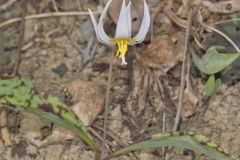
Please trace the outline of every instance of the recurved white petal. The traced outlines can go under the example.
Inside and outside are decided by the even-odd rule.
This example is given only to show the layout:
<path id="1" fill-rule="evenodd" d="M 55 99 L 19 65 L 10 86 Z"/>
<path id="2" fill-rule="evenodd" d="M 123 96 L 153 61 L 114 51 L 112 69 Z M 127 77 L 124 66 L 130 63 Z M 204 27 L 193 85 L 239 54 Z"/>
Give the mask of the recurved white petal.
<path id="1" fill-rule="evenodd" d="M 102 43 L 104 43 L 104 40 L 103 42 L 101 38 L 100 38 L 98 33 L 97 22 L 91 10 L 89 9 L 88 9 L 92 23 L 93 23 L 94 29 L 98 40 Z"/>
<path id="2" fill-rule="evenodd" d="M 126 38 L 130 36 L 129 34 L 128 21 L 128 13 L 127 8 L 125 2 L 125 0 L 123 0 L 122 6 L 120 12 L 118 19 L 116 30 L 115 38 L 121 38 L 125 37 Z"/>
<path id="3" fill-rule="evenodd" d="M 97 29 L 98 27 L 98 32 L 99 36 L 102 40 L 103 42 L 104 40 L 104 43 L 109 45 L 113 45 L 113 42 L 112 44 L 111 39 L 106 33 L 103 26 L 104 20 L 104 16 L 105 18 L 108 9 L 112 1 L 113 0 L 109 0 L 103 10 L 99 20 L 98 26 Z"/>
<path id="4" fill-rule="evenodd" d="M 128 44 L 131 45 L 133 45 L 137 43 L 141 43 L 144 39 L 145 38 L 149 28 L 150 24 L 150 18 L 149 7 L 147 5 L 146 1 L 144 0 L 144 14 L 141 26 L 139 31 L 138 34 L 134 37 L 135 41 L 136 42 L 132 42 Z"/>
<path id="5" fill-rule="evenodd" d="M 131 30 L 132 25 L 130 24 L 132 24 L 131 11 L 131 1 L 130 1 L 127 7 L 127 13 L 128 17 L 127 15 L 128 23 L 127 22 L 128 26 L 128 31 L 129 39 L 131 37 L 131 33 L 132 29 Z"/>

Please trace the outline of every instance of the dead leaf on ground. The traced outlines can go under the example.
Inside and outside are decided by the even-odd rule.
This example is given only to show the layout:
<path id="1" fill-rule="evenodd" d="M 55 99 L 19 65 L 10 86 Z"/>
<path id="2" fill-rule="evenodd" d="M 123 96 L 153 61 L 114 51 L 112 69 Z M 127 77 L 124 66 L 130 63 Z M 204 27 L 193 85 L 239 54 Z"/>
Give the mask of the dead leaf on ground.
<path id="1" fill-rule="evenodd" d="M 193 115 L 196 111 L 196 107 L 200 100 L 195 94 L 192 89 L 191 85 L 190 87 L 187 87 L 184 92 L 184 111 L 182 116 L 185 117 L 189 117 Z"/>
<path id="2" fill-rule="evenodd" d="M 148 47 L 148 48 L 138 55 L 137 56 L 139 60 L 145 67 L 149 67 L 154 69 L 158 69 L 164 73 L 168 72 L 171 68 L 175 66 L 178 62 L 182 60 L 182 58 L 184 50 L 184 32 L 179 32 L 174 35 L 171 36 L 167 35 L 163 35 L 153 40 L 151 44 Z"/>
<path id="3" fill-rule="evenodd" d="M 38 146 L 45 146 L 51 144 L 58 143 L 62 143 L 67 141 L 78 140 L 78 138 L 70 133 L 69 131 L 63 128 L 62 128 L 55 126 L 53 129 L 53 130 L 52 134 L 42 141 L 38 142 L 38 141 L 33 142 Z"/>
<path id="4" fill-rule="evenodd" d="M 7 114 L 6 110 L 2 109 L 0 111 L 0 130 L 1 130 L 0 132 L 1 138 L 4 142 L 6 146 L 8 146 L 12 144 L 12 140 L 11 135 L 7 127 Z"/>
<path id="5" fill-rule="evenodd" d="M 229 0 L 217 2 L 213 3 L 208 0 L 204 0 L 206 1 L 202 1 L 202 4 L 206 7 L 212 12 L 221 13 L 232 13 L 237 11 L 240 10 L 240 1 L 238 0 Z"/>
<path id="6" fill-rule="evenodd" d="M 171 0 L 165 7 L 163 11 L 173 22 L 180 26 L 184 28 L 187 28 L 187 23 L 188 13 L 190 10 L 190 8 L 195 8 L 197 7 L 198 9 L 201 4 L 201 0 L 182 0 L 182 5 L 180 7 L 176 8 L 177 7 L 173 5 L 176 4 Z M 203 19 L 200 8 L 197 10 L 196 19 L 194 22 L 196 21 L 197 22 L 202 23 Z M 177 12 L 174 11 L 177 10 Z"/>
<path id="7" fill-rule="evenodd" d="M 188 15 L 189 8 L 196 7 L 194 6 L 199 6 L 202 0 L 182 0 L 182 4 L 179 8 L 177 12 L 177 16 L 178 15 L 182 18 L 183 18 L 187 19 Z"/>
<path id="8" fill-rule="evenodd" d="M 67 84 L 65 87 L 69 93 L 71 95 L 73 104 L 72 109 L 77 115 L 79 119 L 81 119 L 84 124 L 84 125 L 89 126 L 92 124 L 102 110 L 104 105 L 105 99 L 104 89 L 95 83 L 93 82 L 89 82 L 80 80 L 76 80 Z"/>

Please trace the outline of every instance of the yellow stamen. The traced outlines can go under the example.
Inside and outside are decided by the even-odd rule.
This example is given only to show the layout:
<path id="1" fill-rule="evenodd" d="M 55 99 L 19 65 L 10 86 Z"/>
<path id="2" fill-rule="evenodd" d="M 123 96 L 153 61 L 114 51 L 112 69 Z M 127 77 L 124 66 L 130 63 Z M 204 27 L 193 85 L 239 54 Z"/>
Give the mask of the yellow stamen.
<path id="1" fill-rule="evenodd" d="M 125 56 L 126 53 L 128 49 L 128 44 L 129 42 L 133 42 L 135 40 L 132 38 L 113 38 L 112 41 L 113 43 L 117 43 L 118 47 L 118 52 L 117 50 L 116 56 L 120 59 L 124 56 Z"/>

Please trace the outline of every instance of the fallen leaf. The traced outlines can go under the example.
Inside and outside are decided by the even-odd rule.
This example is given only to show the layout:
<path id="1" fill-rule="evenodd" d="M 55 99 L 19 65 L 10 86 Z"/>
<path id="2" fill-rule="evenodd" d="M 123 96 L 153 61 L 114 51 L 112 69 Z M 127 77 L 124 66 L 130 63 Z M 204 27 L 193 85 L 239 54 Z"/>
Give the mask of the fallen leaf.
<path id="1" fill-rule="evenodd" d="M 7 127 L 7 114 L 6 110 L 2 109 L 0 111 L 0 128 L 1 126 L 0 131 L 1 139 L 3 140 L 5 145 L 8 146 L 12 144 L 12 140 L 11 135 Z"/>
<path id="2" fill-rule="evenodd" d="M 154 69 L 158 69 L 163 72 L 165 73 L 175 66 L 178 62 L 182 60 L 183 53 L 184 49 L 184 34 L 183 32 L 179 32 L 174 35 L 164 35 L 157 38 L 153 40 L 151 44 L 147 47 L 148 48 L 141 53 L 140 54 L 136 56 L 142 64 L 146 67 L 150 67 Z"/>
<path id="3" fill-rule="evenodd" d="M 200 100 L 200 99 L 195 93 L 192 87 L 192 85 L 190 75 L 190 67 L 191 69 L 190 57 L 189 57 L 187 66 L 188 70 L 186 75 L 185 77 L 186 83 L 186 87 L 184 91 L 184 113 L 183 111 L 182 116 L 186 118 L 191 116 L 196 112 L 196 108 Z"/>
<path id="4" fill-rule="evenodd" d="M 90 126 L 94 121 L 100 113 L 102 110 L 104 105 L 105 99 L 104 89 L 95 83 L 93 82 L 89 82 L 80 80 L 76 80 L 67 84 L 65 87 L 71 96 L 73 98 L 71 99 L 74 105 L 72 106 L 72 110 L 75 112 L 79 119 L 81 119 L 85 126 Z"/>
<path id="5" fill-rule="evenodd" d="M 199 99 L 195 94 L 192 89 L 193 88 L 186 88 L 184 92 L 184 113 L 183 111 L 182 116 L 186 118 L 187 117 L 189 117 L 193 115 L 196 111 L 196 107 L 199 102 Z"/>
<path id="6" fill-rule="evenodd" d="M 61 143 L 72 140 L 78 140 L 78 138 L 72 134 L 67 130 L 63 128 L 55 126 L 53 129 L 52 134 L 42 141 L 38 142 L 38 141 L 33 142 L 38 146 L 45 146 L 51 144 L 57 143 Z"/>

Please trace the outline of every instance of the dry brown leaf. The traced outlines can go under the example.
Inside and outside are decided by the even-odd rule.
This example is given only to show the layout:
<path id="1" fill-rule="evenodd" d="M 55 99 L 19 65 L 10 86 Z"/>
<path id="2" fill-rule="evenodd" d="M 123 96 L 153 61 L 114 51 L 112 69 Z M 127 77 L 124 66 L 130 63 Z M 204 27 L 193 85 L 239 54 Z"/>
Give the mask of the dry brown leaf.
<path id="1" fill-rule="evenodd" d="M 214 3 L 211 2 L 207 0 L 203 1 L 202 0 L 202 4 L 206 7 L 212 12 L 221 13 L 232 13 L 237 11 L 240 10 L 240 1 L 238 0 L 227 0 Z"/>
<path id="2" fill-rule="evenodd" d="M 58 127 L 54 127 L 53 130 L 52 134 L 42 141 L 39 142 L 35 141 L 35 144 L 36 142 L 38 146 L 45 146 L 51 144 L 58 143 L 62 143 L 68 141 L 77 140 L 78 138 L 70 133 L 69 131 L 63 128 Z"/>
<path id="3" fill-rule="evenodd" d="M 2 109 L 0 112 L 0 122 L 1 134 L 0 134 L 2 139 L 4 142 L 6 146 L 8 146 L 12 144 L 11 136 L 7 127 L 7 115 L 6 110 Z"/>
<path id="4" fill-rule="evenodd" d="M 184 91 L 184 111 L 182 115 L 184 117 L 189 117 L 193 115 L 196 111 L 197 106 L 200 101 L 200 98 L 197 96 L 196 95 L 193 90 L 190 76 L 191 62 L 190 56 L 188 56 L 187 61 L 187 73 L 185 77 L 186 83 L 186 87 Z"/>
<path id="5" fill-rule="evenodd" d="M 199 102 L 199 98 L 196 96 L 191 87 L 187 87 L 184 92 L 184 111 L 182 116 L 185 117 L 189 117 L 193 115 L 196 111 L 196 107 Z"/>
<path id="6" fill-rule="evenodd" d="M 84 125 L 89 126 L 91 125 L 102 110 L 104 105 L 105 98 L 104 89 L 95 83 L 93 82 L 88 82 L 80 80 L 75 80 L 65 86 L 72 98 L 73 105 L 72 110 L 77 114 L 78 118 L 82 120 L 84 124 Z"/>
<path id="7" fill-rule="evenodd" d="M 165 73 L 167 72 L 179 62 L 177 61 L 181 61 L 182 59 L 184 48 L 184 32 L 178 32 L 177 34 L 170 36 L 164 35 L 157 38 L 153 40 L 146 50 L 145 50 L 137 56 L 139 60 L 144 66 L 154 68 L 154 69 L 158 69 L 161 71 Z"/>

